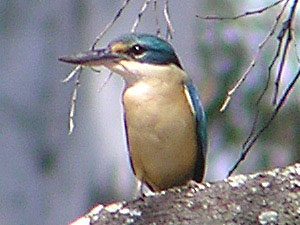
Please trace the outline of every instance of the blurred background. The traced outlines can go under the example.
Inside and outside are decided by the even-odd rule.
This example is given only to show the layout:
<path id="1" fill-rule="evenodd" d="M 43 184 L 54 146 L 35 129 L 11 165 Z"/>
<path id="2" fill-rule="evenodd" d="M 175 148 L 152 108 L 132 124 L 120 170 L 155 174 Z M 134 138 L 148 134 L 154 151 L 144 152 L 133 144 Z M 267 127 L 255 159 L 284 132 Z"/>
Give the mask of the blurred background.
<path id="1" fill-rule="evenodd" d="M 59 56 L 72 54 L 89 49 L 95 38 L 113 17 L 122 4 L 123 0 L 34 0 L 30 1 L 12 0 L 0 0 L 0 7 L 0 154 L 0 224 L 16 225 L 55 224 L 66 224 L 85 213 L 97 204 L 133 199 L 135 191 L 135 181 L 130 167 L 124 134 L 121 103 L 121 94 L 124 83 L 116 74 L 99 93 L 99 88 L 108 75 L 108 71 L 104 70 L 99 74 L 86 69 L 82 73 L 76 108 L 75 120 L 76 126 L 72 135 L 68 136 L 68 113 L 74 81 L 64 84 L 60 82 L 74 67 L 61 63 L 57 60 Z M 208 116 L 208 131 L 210 145 L 208 155 L 206 181 L 216 181 L 225 178 L 229 170 L 234 164 L 251 129 L 256 110 L 255 102 L 260 94 L 266 80 L 269 65 L 277 47 L 276 34 L 267 45 L 253 70 L 246 81 L 234 96 L 227 110 L 223 114 L 219 111 L 227 91 L 247 68 L 257 50 L 258 45 L 268 33 L 283 4 L 277 6 L 262 14 L 236 20 L 222 21 L 207 21 L 196 18 L 196 15 L 210 15 L 231 16 L 255 9 L 262 8 L 276 1 L 266 0 L 262 1 L 172 0 L 170 4 L 170 15 L 175 31 L 172 43 L 181 59 L 186 71 L 190 74 L 199 90 Z M 299 160 L 300 134 L 300 111 L 299 84 L 297 84 L 281 112 L 268 130 L 262 135 L 236 173 L 248 173 L 279 166 L 284 166 Z M 122 16 L 97 45 L 104 46 L 112 39 L 130 30 L 144 1 L 132 0 Z M 290 48 L 288 63 L 284 69 L 280 92 L 281 94 L 299 68 L 299 63 L 296 59 L 296 51 L 300 52 L 293 43 Z M 152 5 L 151 3 L 136 31 L 156 34 L 156 28 Z M 259 128 L 267 120 L 272 109 L 271 103 L 274 87 L 272 78 L 270 88 L 260 106 L 262 114 L 258 123 Z M 166 27 L 162 13 L 163 7 L 162 1 L 158 1 L 159 20 L 164 35 Z M 299 27 L 295 26 L 295 39 L 300 47 Z M 299 14 L 295 22 L 299 25 Z M 288 14 L 291 3 L 286 10 Z"/>

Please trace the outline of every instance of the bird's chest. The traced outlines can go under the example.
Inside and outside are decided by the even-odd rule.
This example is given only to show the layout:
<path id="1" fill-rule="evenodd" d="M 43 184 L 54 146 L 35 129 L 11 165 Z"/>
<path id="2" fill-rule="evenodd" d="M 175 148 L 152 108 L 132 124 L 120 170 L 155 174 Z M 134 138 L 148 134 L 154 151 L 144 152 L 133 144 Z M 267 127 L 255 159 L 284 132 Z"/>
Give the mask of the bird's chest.
<path id="1" fill-rule="evenodd" d="M 151 83 L 141 82 L 127 89 L 123 94 L 123 102 L 125 114 L 128 141 L 131 159 L 136 174 L 139 179 L 145 181 L 158 190 L 183 183 L 186 180 L 191 177 L 194 166 L 196 152 L 195 133 L 195 120 L 185 93 L 183 84 L 178 83 L 173 85 L 167 83 L 156 81 Z"/>
<path id="2" fill-rule="evenodd" d="M 166 132 L 171 129 L 175 129 L 179 125 L 185 127 L 185 116 L 191 117 L 191 112 L 184 92 L 184 88 L 182 84 L 170 85 L 164 82 L 153 82 L 149 84 L 147 83 L 141 82 L 131 87 L 126 90 L 123 95 L 123 102 L 127 124 L 128 128 L 133 127 L 137 130 L 144 131 L 151 130 L 157 134 L 158 136 L 160 132 Z M 173 121 L 177 119 L 177 122 Z"/>

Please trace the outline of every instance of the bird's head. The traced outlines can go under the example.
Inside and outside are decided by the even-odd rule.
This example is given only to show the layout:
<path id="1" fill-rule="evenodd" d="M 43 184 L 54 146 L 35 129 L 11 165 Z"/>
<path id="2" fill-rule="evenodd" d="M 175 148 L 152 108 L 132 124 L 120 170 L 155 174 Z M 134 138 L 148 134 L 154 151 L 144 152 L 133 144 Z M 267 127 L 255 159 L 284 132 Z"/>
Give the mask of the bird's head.
<path id="1" fill-rule="evenodd" d="M 176 54 L 172 46 L 166 41 L 153 35 L 145 34 L 132 33 L 130 34 L 126 34 L 110 42 L 106 48 L 100 49 L 96 49 L 70 56 L 61 57 L 59 60 L 64 62 L 96 68 L 100 66 L 104 66 L 122 76 L 129 85 L 144 77 L 151 76 L 162 73 L 166 71 L 171 67 L 181 70 L 183 69 Z"/>

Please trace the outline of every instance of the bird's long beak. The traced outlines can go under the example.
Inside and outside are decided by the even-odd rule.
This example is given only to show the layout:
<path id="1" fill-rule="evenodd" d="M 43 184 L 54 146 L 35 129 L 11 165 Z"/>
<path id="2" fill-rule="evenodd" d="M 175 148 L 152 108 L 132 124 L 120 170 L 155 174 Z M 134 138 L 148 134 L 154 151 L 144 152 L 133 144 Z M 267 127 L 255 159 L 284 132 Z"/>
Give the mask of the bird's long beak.
<path id="1" fill-rule="evenodd" d="M 116 62 L 122 59 L 124 57 L 122 57 L 118 54 L 111 52 L 109 49 L 105 48 L 106 49 L 93 50 L 81 53 L 75 55 L 67 56 L 60 57 L 59 60 L 63 62 L 79 65 L 90 66 L 99 66 L 104 65 L 109 62 L 115 61 Z"/>

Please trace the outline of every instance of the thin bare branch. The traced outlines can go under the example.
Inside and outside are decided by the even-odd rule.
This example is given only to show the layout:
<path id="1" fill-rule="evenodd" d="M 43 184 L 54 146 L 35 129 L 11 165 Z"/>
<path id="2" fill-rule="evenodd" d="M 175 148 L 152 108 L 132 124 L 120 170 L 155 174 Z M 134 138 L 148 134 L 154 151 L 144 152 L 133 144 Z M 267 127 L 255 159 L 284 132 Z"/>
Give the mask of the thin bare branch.
<path id="1" fill-rule="evenodd" d="M 263 48 L 261 47 L 266 44 L 266 41 L 267 43 L 269 39 L 273 36 L 275 31 L 282 16 L 289 2 L 289 0 L 286 0 L 282 8 L 277 16 L 271 29 L 265 39 L 259 46 L 259 48 Z"/>
<path id="2" fill-rule="evenodd" d="M 73 131 L 75 126 L 74 121 L 75 110 L 77 97 L 77 93 L 80 86 L 80 82 L 81 68 L 83 67 L 80 67 L 80 71 L 77 74 L 77 76 L 75 80 L 74 88 L 72 93 L 70 106 L 69 113 L 69 120 L 68 127 L 69 125 L 69 130 L 68 134 L 71 135 Z"/>
<path id="3" fill-rule="evenodd" d="M 259 105 L 265 94 L 269 86 L 270 81 L 271 77 L 271 75 L 272 74 L 268 73 L 267 79 L 265 83 L 265 85 L 262 91 L 262 92 L 257 100 L 255 106 L 256 104 L 256 113 L 252 127 L 250 133 L 246 139 L 242 146 L 242 147 L 244 150 L 248 143 L 250 141 L 255 132 L 259 116 L 260 112 L 259 109 Z"/>
<path id="4" fill-rule="evenodd" d="M 75 67 L 63 80 L 61 80 L 62 83 L 66 83 L 72 79 L 79 71 L 81 72 L 82 67 L 83 66 L 79 65 Z"/>
<path id="5" fill-rule="evenodd" d="M 142 7 L 141 8 L 140 13 L 139 11 L 138 16 L 134 23 L 132 28 L 131 31 L 132 33 L 135 32 L 137 25 L 139 24 L 144 13 L 148 7 L 148 6 L 151 1 L 152 0 L 145 0 L 145 1 Z"/>
<path id="6" fill-rule="evenodd" d="M 220 112 L 223 112 L 227 107 L 231 99 L 231 97 L 246 79 L 249 74 L 255 66 L 257 60 L 260 55 L 261 51 L 265 45 L 274 34 L 275 31 L 279 21 L 282 16 L 285 9 L 289 0 L 287 0 L 282 8 L 282 9 L 279 14 L 278 14 L 274 23 L 268 34 L 266 36 L 264 40 L 259 44 L 258 49 L 250 64 L 246 70 L 243 74 L 241 78 L 237 81 L 233 88 L 228 91 L 227 94 L 227 95 L 220 109 Z"/>
<path id="7" fill-rule="evenodd" d="M 279 69 L 277 74 L 277 78 L 275 82 L 275 95 L 277 98 L 280 80 L 280 79 L 286 59 L 288 48 L 292 40 L 292 33 L 293 29 L 292 26 L 295 10 L 298 0 L 296 0 L 291 8 L 291 12 L 286 21 L 282 24 L 282 28 L 277 38 L 279 42 L 275 55 L 268 69 L 268 75 L 265 87 L 264 88 L 256 103 L 257 110 L 251 131 L 248 137 L 243 145 L 243 151 L 237 162 L 229 172 L 228 176 L 230 176 L 238 166 L 245 158 L 248 153 L 254 144 L 263 132 L 267 129 L 278 113 L 286 100 L 289 93 L 292 89 L 294 85 L 299 77 L 300 69 L 294 79 L 287 88 L 279 102 L 275 108 L 270 118 L 261 129 L 257 132 L 255 136 L 254 135 L 259 115 L 259 110 L 258 106 L 266 92 L 270 83 L 271 73 L 272 68 L 279 57 L 281 51 L 282 45 L 283 47 L 283 52 L 281 57 Z M 274 33 L 276 29 L 278 23 L 283 14 L 288 3 L 288 0 L 287 0 L 281 10 L 277 17 L 272 29 L 267 37 L 264 42 L 263 41 L 260 47 L 264 45 L 270 38 Z M 283 39 L 286 35 L 287 33 L 287 38 L 286 38 L 283 46 Z M 276 99 L 275 97 L 273 102 L 276 106 Z"/>
<path id="8" fill-rule="evenodd" d="M 80 75 L 82 70 L 82 66 L 80 65 L 79 65 L 72 70 L 65 79 L 62 80 L 63 84 L 71 80 L 75 75 L 76 77 L 74 88 L 72 93 L 68 119 L 69 119 L 68 125 L 69 127 L 69 133 L 67 134 L 71 135 L 73 131 L 75 126 L 74 119 L 76 104 L 77 95 L 78 89 L 80 85 Z M 113 25 L 120 17 L 123 11 L 126 7 L 129 4 L 130 0 L 124 0 L 124 1 L 121 7 L 118 11 L 113 19 L 108 23 L 104 29 L 96 38 L 90 49 L 94 50 L 96 46 L 99 41 L 103 36 Z M 100 71 L 95 71 L 98 72 Z"/>
<path id="9" fill-rule="evenodd" d="M 272 70 L 272 69 L 274 66 L 276 62 L 279 57 L 281 51 L 282 45 L 282 38 L 281 40 L 280 38 L 279 43 L 277 46 L 276 52 L 269 66 L 268 67 L 268 73 L 269 75 L 267 76 L 271 76 Z"/>
<path id="10" fill-rule="evenodd" d="M 222 112 L 226 110 L 224 109 L 226 109 L 228 105 L 231 100 L 231 95 L 228 94 L 229 93 L 228 91 L 227 95 L 224 101 L 223 102 L 223 103 L 219 111 Z"/>
<path id="11" fill-rule="evenodd" d="M 99 41 L 103 36 L 113 25 L 120 17 L 123 11 L 126 7 L 129 4 L 130 0 L 124 0 L 123 4 L 114 17 L 111 21 L 111 22 L 108 23 L 104 29 L 96 38 L 91 48 L 93 50 L 94 50 L 96 46 Z"/>
<path id="12" fill-rule="evenodd" d="M 101 92 L 103 88 L 104 88 L 111 78 L 113 73 L 114 72 L 110 72 L 109 75 L 108 75 L 100 86 L 98 90 L 98 92 Z"/>
<path id="13" fill-rule="evenodd" d="M 272 113 L 270 118 L 264 125 L 251 140 L 248 145 L 245 149 L 241 154 L 238 160 L 232 169 L 229 171 L 228 176 L 229 177 L 243 160 L 245 159 L 245 157 L 251 148 L 255 143 L 262 133 L 268 128 L 271 123 L 275 118 L 282 107 L 287 98 L 289 94 L 293 88 L 297 81 L 300 76 L 300 68 L 297 73 L 287 88 L 284 92 L 282 96 Z"/>
<path id="14" fill-rule="evenodd" d="M 175 31 L 173 27 L 170 19 L 169 10 L 169 0 L 165 0 L 164 9 L 164 16 L 167 24 L 167 28 L 166 39 L 168 40 L 173 38 L 173 34 Z"/>
<path id="15" fill-rule="evenodd" d="M 287 0 L 280 0 L 276 2 L 263 8 L 256 10 L 252 11 L 248 11 L 242 14 L 236 16 L 230 17 L 212 16 L 202 16 L 196 15 L 197 18 L 208 20 L 235 20 L 240 18 L 262 13 L 273 7 L 274 7 L 284 1 L 289 1 Z"/>
<path id="16" fill-rule="evenodd" d="M 252 126 L 250 132 L 248 136 L 242 145 L 242 149 L 246 149 L 244 148 L 246 147 L 248 143 L 251 139 L 255 132 L 257 124 L 259 117 L 260 112 L 258 108 L 257 107 L 255 114 L 254 120 L 252 124 Z"/>
<path id="17" fill-rule="evenodd" d="M 285 42 L 283 51 L 279 66 L 279 69 L 276 78 L 275 83 L 275 87 L 273 99 L 273 105 L 276 105 L 277 101 L 278 94 L 280 82 L 283 69 L 284 66 L 286 62 L 286 58 L 289 46 L 292 40 L 292 36 L 291 31 L 292 30 L 288 29 L 288 34 Z"/>
<path id="18" fill-rule="evenodd" d="M 161 35 L 161 30 L 158 17 L 157 8 L 157 0 L 154 0 L 153 3 L 153 8 L 155 16 L 156 28 L 157 26 L 156 32 L 156 34 L 159 38 Z"/>
<path id="19" fill-rule="evenodd" d="M 68 75 L 68 76 L 61 81 L 61 82 L 65 83 L 70 81 L 74 76 L 76 77 L 75 82 L 74 88 L 71 96 L 69 112 L 68 120 L 68 124 L 69 130 L 68 134 L 71 135 L 73 131 L 75 124 L 74 126 L 74 122 L 73 118 L 75 113 L 75 105 L 77 97 L 77 92 L 80 85 L 80 76 L 82 71 L 82 67 L 83 66 L 79 65 L 73 69 Z"/>
<path id="20" fill-rule="evenodd" d="M 242 146 L 243 150 L 244 149 L 250 140 L 253 135 L 254 135 L 256 128 L 260 112 L 259 109 L 259 105 L 265 94 L 269 86 L 271 75 L 270 70 L 268 73 L 266 82 L 261 94 L 256 102 L 256 112 L 255 116 L 250 133 L 249 134 Z M 269 33 L 264 40 L 260 43 L 259 48 L 262 49 L 263 47 L 274 34 L 274 33 L 281 18 L 285 10 L 288 3 L 288 1 L 287 0 L 281 10 L 277 16 L 275 21 Z"/>
<path id="21" fill-rule="evenodd" d="M 294 47 L 296 58 L 298 63 L 300 63 L 300 57 L 298 51 L 298 46 L 296 41 L 294 41 Z"/>
<path id="22" fill-rule="evenodd" d="M 289 15 L 286 21 L 282 24 L 282 28 L 278 36 L 279 44 L 280 45 L 282 45 L 285 34 L 287 34 L 287 39 L 286 37 L 282 55 L 279 66 L 279 69 L 276 78 L 275 83 L 275 87 L 273 100 L 273 104 L 276 105 L 279 88 L 281 77 L 284 65 L 285 65 L 286 61 L 287 52 L 293 37 L 292 35 L 293 25 L 294 18 L 298 1 L 299 0 L 295 0 L 291 8 L 290 14 Z"/>
<path id="23" fill-rule="evenodd" d="M 250 64 L 246 70 L 243 74 L 241 78 L 237 81 L 234 87 L 227 92 L 227 95 L 225 100 L 220 109 L 220 112 L 223 112 L 227 107 L 231 99 L 232 93 L 233 95 L 236 91 L 246 79 L 247 78 L 249 73 L 252 71 L 253 67 L 255 67 L 256 63 L 257 60 L 260 54 L 260 49 L 259 49 L 252 60 Z"/>

